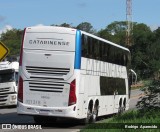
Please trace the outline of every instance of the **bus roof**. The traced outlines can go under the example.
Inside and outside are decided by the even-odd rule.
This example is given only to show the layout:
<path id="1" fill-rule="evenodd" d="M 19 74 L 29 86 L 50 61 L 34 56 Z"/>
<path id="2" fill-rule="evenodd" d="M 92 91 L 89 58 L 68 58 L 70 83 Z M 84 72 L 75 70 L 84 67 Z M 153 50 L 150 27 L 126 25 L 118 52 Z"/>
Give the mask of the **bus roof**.
<path id="1" fill-rule="evenodd" d="M 91 34 L 84 31 L 80 31 L 83 32 L 81 33 L 91 37 L 102 41 L 114 46 L 120 48 L 129 52 L 130 52 L 129 49 L 117 44 L 107 40 L 99 37 Z"/>
<path id="2" fill-rule="evenodd" d="M 46 32 L 47 33 L 48 32 L 52 33 L 53 32 L 67 34 L 76 34 L 76 29 L 64 27 L 52 26 L 35 26 L 31 27 L 27 27 L 26 29 L 26 32 L 30 32 L 32 33 L 36 32 L 34 33 L 39 32 L 40 33 L 41 32 L 45 33 Z"/>
<path id="3" fill-rule="evenodd" d="M 70 28 L 66 27 L 50 26 L 32 26 L 34 27 L 29 27 L 25 28 L 28 30 L 26 32 L 57 32 L 62 33 L 66 34 L 64 33 L 71 34 L 76 34 L 76 31 L 79 29 Z M 80 30 L 82 34 L 84 34 L 93 38 L 100 40 L 116 47 L 120 48 L 129 52 L 130 52 L 129 49 L 117 44 L 107 40 L 99 37 L 95 35 L 93 35 L 84 31 Z M 54 28 L 54 31 L 53 30 Z"/>

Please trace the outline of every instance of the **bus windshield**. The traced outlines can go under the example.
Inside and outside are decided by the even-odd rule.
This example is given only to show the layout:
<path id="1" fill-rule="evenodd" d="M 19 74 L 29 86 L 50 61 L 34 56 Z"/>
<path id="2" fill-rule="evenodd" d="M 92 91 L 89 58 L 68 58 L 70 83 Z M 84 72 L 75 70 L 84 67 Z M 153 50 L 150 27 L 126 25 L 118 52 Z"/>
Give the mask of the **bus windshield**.
<path id="1" fill-rule="evenodd" d="M 4 71 L 0 71 L 0 83 L 10 82 L 14 81 L 14 71 L 12 70 L 2 70 Z"/>

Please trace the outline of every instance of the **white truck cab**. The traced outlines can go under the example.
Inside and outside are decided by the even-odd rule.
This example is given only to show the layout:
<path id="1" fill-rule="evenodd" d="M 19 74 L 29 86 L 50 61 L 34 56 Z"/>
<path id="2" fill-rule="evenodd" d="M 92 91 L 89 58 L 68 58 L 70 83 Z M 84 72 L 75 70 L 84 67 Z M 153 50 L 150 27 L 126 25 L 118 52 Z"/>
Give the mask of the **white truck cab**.
<path id="1" fill-rule="evenodd" d="M 18 77 L 19 64 L 18 62 L 14 62 L 4 61 L 5 62 L 0 62 L 0 107 L 12 106 L 17 105 L 17 93 Z"/>

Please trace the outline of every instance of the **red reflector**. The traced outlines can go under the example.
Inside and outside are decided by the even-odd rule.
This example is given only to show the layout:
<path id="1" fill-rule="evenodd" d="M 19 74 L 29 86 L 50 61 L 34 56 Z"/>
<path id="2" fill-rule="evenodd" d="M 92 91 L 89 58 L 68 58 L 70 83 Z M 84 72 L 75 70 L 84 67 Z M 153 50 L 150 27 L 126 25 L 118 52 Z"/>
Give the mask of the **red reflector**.
<path id="1" fill-rule="evenodd" d="M 21 76 L 19 78 L 18 91 L 18 101 L 23 102 L 23 80 Z"/>
<path id="2" fill-rule="evenodd" d="M 70 87 L 69 100 L 68 106 L 69 104 L 69 106 L 72 105 L 76 104 L 77 99 L 76 98 L 76 80 L 74 80 L 70 83 Z"/>

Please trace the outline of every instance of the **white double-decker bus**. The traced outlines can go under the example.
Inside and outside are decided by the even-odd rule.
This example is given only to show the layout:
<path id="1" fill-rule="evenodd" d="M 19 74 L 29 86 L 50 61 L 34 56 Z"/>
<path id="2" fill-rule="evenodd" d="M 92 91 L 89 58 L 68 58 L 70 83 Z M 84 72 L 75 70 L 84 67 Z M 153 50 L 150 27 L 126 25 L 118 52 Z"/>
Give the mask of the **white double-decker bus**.
<path id="1" fill-rule="evenodd" d="M 128 74 L 130 62 L 130 53 L 128 49 L 101 38 L 79 30 L 69 28 L 48 26 L 44 26 L 40 27 L 29 27 L 24 30 L 24 35 L 21 48 L 19 78 L 18 101 L 18 105 L 17 110 L 18 114 L 32 115 L 37 123 L 52 118 L 53 120 L 59 118 L 70 118 L 81 119 L 87 123 L 96 121 L 97 117 L 115 113 L 120 113 L 129 108 L 129 98 L 130 90 L 128 80 Z"/>

